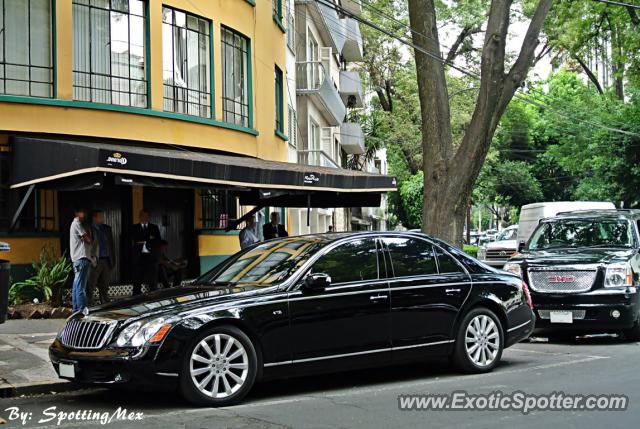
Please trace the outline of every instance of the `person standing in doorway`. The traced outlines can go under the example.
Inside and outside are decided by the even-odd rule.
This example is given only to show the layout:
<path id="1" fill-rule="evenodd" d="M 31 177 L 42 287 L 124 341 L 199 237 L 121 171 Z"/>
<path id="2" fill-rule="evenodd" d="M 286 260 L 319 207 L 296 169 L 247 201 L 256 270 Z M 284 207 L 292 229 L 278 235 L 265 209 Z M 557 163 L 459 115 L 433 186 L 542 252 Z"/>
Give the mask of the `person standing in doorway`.
<path id="1" fill-rule="evenodd" d="M 85 209 L 77 207 L 74 211 L 74 218 L 70 227 L 70 253 L 74 274 L 74 278 L 72 288 L 72 308 L 74 312 L 78 311 L 82 311 L 88 306 L 86 289 L 91 268 L 93 255 L 91 230 L 85 225 L 86 213 Z"/>
<path id="2" fill-rule="evenodd" d="M 159 249 L 161 240 L 160 231 L 157 225 L 150 223 L 150 213 L 144 209 L 139 214 L 139 223 L 134 225 L 132 230 L 133 242 L 133 253 L 132 258 L 134 279 L 133 282 L 133 295 L 137 295 L 141 293 L 141 287 L 142 283 L 147 284 L 149 290 L 156 290 L 158 278 Z"/>
<path id="3" fill-rule="evenodd" d="M 94 210 L 92 213 L 92 228 L 94 243 L 97 244 L 96 249 L 96 265 L 91 271 L 87 292 L 89 302 L 93 305 L 94 295 L 94 291 L 97 287 L 101 304 L 109 303 L 108 286 L 115 263 L 115 247 L 113 237 L 112 228 L 108 225 L 104 224 L 104 214 L 102 210 Z"/>
<path id="4" fill-rule="evenodd" d="M 274 211 L 275 212 L 271 212 L 270 219 L 270 223 L 265 224 L 263 227 L 263 231 L 264 239 L 267 240 L 280 237 L 288 237 L 288 233 L 283 225 L 279 223 L 280 221 L 280 217 L 278 212 Z"/>
<path id="5" fill-rule="evenodd" d="M 257 232 L 256 228 L 256 224 L 254 216 L 252 216 L 246 219 L 246 226 L 241 230 L 239 235 L 240 245 L 241 249 L 248 247 L 260 241 Z"/>

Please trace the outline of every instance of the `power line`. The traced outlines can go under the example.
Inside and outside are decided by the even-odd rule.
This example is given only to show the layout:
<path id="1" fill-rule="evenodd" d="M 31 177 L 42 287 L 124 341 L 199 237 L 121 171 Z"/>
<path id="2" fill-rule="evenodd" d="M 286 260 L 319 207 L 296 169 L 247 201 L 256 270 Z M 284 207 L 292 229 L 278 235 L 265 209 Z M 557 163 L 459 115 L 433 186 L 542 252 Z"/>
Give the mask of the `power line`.
<path id="1" fill-rule="evenodd" d="M 626 7 L 634 9 L 640 10 L 640 6 L 628 3 L 610 0 L 591 0 L 593 1 L 602 3 L 610 5 Z"/>

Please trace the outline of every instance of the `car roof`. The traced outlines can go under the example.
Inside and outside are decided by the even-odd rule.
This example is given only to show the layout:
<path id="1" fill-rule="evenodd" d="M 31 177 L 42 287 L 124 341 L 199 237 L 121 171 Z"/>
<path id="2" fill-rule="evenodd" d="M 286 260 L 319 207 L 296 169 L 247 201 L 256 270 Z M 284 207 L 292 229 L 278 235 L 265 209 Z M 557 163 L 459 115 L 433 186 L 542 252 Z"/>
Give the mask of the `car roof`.
<path id="1" fill-rule="evenodd" d="M 557 218 L 569 219 L 594 218 L 619 219 L 631 219 L 635 220 L 640 219 L 640 210 L 634 209 L 601 209 L 597 210 L 579 210 L 563 212 L 558 213 L 556 216 L 544 219 L 547 220 Z"/>

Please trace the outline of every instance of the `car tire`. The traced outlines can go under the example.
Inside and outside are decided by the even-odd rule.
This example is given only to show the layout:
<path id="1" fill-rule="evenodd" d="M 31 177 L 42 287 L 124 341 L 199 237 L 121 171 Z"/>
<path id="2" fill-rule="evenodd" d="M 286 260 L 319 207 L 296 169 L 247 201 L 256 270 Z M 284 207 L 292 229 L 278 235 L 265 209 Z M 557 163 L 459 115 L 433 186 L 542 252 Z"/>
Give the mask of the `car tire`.
<path id="1" fill-rule="evenodd" d="M 225 406 L 237 403 L 249 392 L 255 382 L 258 365 L 257 353 L 252 342 L 246 334 L 236 327 L 224 325 L 207 329 L 197 336 L 187 349 L 183 359 L 182 369 L 179 382 L 179 391 L 184 398 L 193 404 L 201 406 Z"/>
<path id="2" fill-rule="evenodd" d="M 629 341 L 634 342 L 640 341 L 640 320 L 637 320 L 634 324 L 632 328 L 623 331 L 624 338 Z"/>
<path id="3" fill-rule="evenodd" d="M 479 373 L 490 372 L 500 361 L 504 346 L 504 334 L 499 318 L 489 309 L 482 307 L 477 307 L 468 312 L 461 321 L 456 338 L 453 356 L 453 362 L 458 369 L 467 373 Z"/>

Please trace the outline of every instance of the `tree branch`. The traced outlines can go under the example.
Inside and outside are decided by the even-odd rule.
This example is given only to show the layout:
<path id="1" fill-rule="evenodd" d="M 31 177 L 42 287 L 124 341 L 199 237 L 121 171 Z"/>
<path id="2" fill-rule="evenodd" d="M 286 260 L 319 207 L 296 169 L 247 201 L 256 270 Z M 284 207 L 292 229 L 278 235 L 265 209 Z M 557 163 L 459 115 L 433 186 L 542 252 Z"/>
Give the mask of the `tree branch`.
<path id="1" fill-rule="evenodd" d="M 454 61 L 456 57 L 460 54 L 459 49 L 460 47 L 467 37 L 480 31 L 480 28 L 477 26 L 471 26 L 469 25 L 464 27 L 458 35 L 455 41 L 451 47 L 449 51 L 445 60 L 448 64 Z"/>
<path id="2" fill-rule="evenodd" d="M 632 24 L 637 27 L 638 26 L 640 25 L 640 19 L 638 16 L 636 11 L 633 7 L 627 6 L 626 8 L 630 17 Z"/>
<path id="3" fill-rule="evenodd" d="M 603 89 L 597 77 L 591 70 L 587 64 L 577 55 L 572 55 L 572 56 L 580 65 L 587 75 L 590 80 L 595 86 L 597 90 L 600 94 L 604 93 Z"/>

